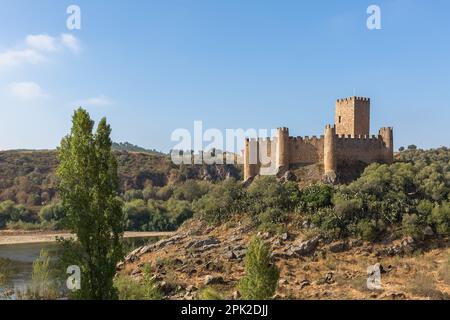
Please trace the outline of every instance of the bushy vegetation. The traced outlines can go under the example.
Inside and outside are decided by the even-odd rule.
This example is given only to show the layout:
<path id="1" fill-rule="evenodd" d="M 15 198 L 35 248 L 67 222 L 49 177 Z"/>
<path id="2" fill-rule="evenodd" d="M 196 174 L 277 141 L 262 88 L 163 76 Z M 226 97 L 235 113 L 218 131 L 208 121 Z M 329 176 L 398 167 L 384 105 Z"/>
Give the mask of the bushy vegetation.
<path id="1" fill-rule="evenodd" d="M 248 214 L 256 224 L 275 230 L 274 226 L 282 225 L 290 219 L 296 217 L 312 226 L 316 226 L 323 236 L 333 239 L 352 236 L 374 241 L 393 233 L 420 239 L 431 232 L 441 236 L 448 235 L 450 231 L 450 152 L 447 148 L 425 151 L 414 148 L 409 148 L 400 154 L 397 162 L 391 165 L 381 164 L 373 164 L 367 167 L 361 177 L 348 185 L 333 186 L 322 184 L 311 185 L 301 190 L 292 182 L 280 183 L 273 177 L 257 177 L 248 189 L 244 189 L 240 184 L 230 181 L 214 185 L 209 193 L 194 203 L 194 214 L 212 223 L 226 222 L 233 213 Z"/>
<path id="2" fill-rule="evenodd" d="M 431 227 L 433 231 L 441 235 L 448 235 L 450 222 L 449 200 L 450 184 L 450 159 L 448 150 L 432 151 L 430 155 L 422 151 L 411 149 L 400 156 L 405 162 L 398 162 L 391 165 L 371 164 L 359 179 L 348 185 L 335 188 L 332 200 L 332 206 L 323 210 L 319 210 L 318 214 L 311 213 L 310 219 L 322 229 L 328 233 L 338 236 L 358 235 L 369 240 L 374 240 L 387 232 L 392 232 L 399 227 L 402 233 L 416 238 L 423 238 L 425 227 Z M 417 154 L 416 158 L 410 154 Z"/>
<path id="3" fill-rule="evenodd" d="M 16 205 L 12 200 L 8 200 L 0 203 L 0 229 L 6 227 L 8 223 L 14 223 L 19 222 L 28 223 L 32 223 L 38 220 L 31 210 L 30 210 L 23 205 Z"/>
<path id="4" fill-rule="evenodd" d="M 396 162 L 391 165 L 373 164 L 367 167 L 360 178 L 348 185 L 334 186 L 323 184 L 314 184 L 300 189 L 295 182 L 278 183 L 275 177 L 259 177 L 246 189 L 240 181 L 233 178 L 212 182 L 198 179 L 200 172 L 208 172 L 208 166 L 173 166 L 163 155 L 117 154 L 121 184 L 126 229 L 137 231 L 158 231 L 175 230 L 186 220 L 194 216 L 213 224 L 227 222 L 233 214 L 247 215 L 261 230 L 282 232 L 286 223 L 294 218 L 318 229 L 325 237 L 334 238 L 353 236 L 373 241 L 392 233 L 420 239 L 431 232 L 440 235 L 448 235 L 450 230 L 450 150 L 446 148 L 424 151 L 411 146 L 396 155 Z M 33 224 L 40 223 L 39 227 L 62 228 L 61 220 L 64 214 L 58 201 L 54 199 L 40 208 L 38 215 L 33 215 L 33 207 L 8 200 L 0 203 L 0 228 L 32 228 Z M 22 177 L 18 184 L 32 190 Z"/>
<path id="5" fill-rule="evenodd" d="M 118 296 L 119 300 L 158 300 L 162 299 L 163 295 L 157 284 L 152 277 L 152 273 L 148 267 L 149 266 L 144 266 L 143 278 L 140 282 L 132 280 L 129 276 L 120 275 L 114 279 L 114 285 L 118 292 Z"/>
<path id="6" fill-rule="evenodd" d="M 50 280 L 52 271 L 50 265 L 50 257 L 47 251 L 42 249 L 39 256 L 33 263 L 31 280 L 31 284 L 27 288 L 25 292 L 21 294 L 21 299 L 32 300 L 50 300 L 58 298 L 58 293 L 55 284 Z"/>
<path id="7" fill-rule="evenodd" d="M 222 294 L 218 291 L 212 287 L 208 287 L 202 288 L 199 293 L 199 299 L 202 300 L 216 300 L 214 301 L 220 300 L 224 300 L 224 298 Z"/>
<path id="8" fill-rule="evenodd" d="M 177 166 L 172 163 L 169 156 L 150 150 L 146 150 L 128 143 L 112 144 L 118 165 L 119 185 L 119 194 L 125 202 L 131 202 L 139 199 L 144 200 L 146 207 L 150 199 L 158 202 L 159 215 L 163 221 L 155 224 L 162 226 L 168 225 L 170 230 L 176 228 L 186 215 L 186 211 L 180 212 L 180 218 L 175 217 L 178 213 L 169 211 L 174 207 L 174 201 L 169 209 L 163 202 L 172 198 L 185 204 L 190 203 L 200 198 L 209 191 L 214 181 L 222 181 L 228 176 L 240 180 L 240 167 L 231 165 L 215 166 L 200 165 L 191 166 L 183 165 Z M 0 229 L 6 228 L 8 223 L 8 228 L 47 229 L 56 229 L 65 227 L 59 222 L 63 213 L 59 204 L 60 200 L 55 172 L 59 162 L 56 151 L 30 151 L 18 150 L 16 151 L 0 151 L 0 203 L 9 209 L 13 207 L 22 211 L 22 217 L 8 214 L 4 215 L 0 214 Z M 133 230 L 158 230 L 162 227 L 155 227 L 151 222 L 137 225 Z"/>
<path id="9" fill-rule="evenodd" d="M 0 286 L 3 287 L 7 287 L 8 284 L 11 276 L 13 276 L 15 272 L 17 272 L 16 267 L 14 261 L 11 260 L 6 258 L 0 258 Z"/>

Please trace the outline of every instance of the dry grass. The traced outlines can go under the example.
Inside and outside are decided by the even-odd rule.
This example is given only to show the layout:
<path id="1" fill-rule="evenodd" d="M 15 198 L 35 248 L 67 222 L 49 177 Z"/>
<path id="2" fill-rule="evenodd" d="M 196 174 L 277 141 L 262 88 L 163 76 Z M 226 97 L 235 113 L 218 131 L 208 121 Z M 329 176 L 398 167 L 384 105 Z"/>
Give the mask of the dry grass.
<path id="1" fill-rule="evenodd" d="M 447 258 L 442 265 L 439 271 L 439 276 L 440 278 L 445 284 L 446 285 L 450 286 L 450 255 L 449 253 Z"/>
<path id="2" fill-rule="evenodd" d="M 426 274 L 421 272 L 418 272 L 411 282 L 409 286 L 409 291 L 415 295 L 424 297 L 429 298 L 433 300 L 446 300 L 450 299 L 449 295 L 437 289 L 436 285 L 435 280 L 430 274 Z"/>
<path id="3" fill-rule="evenodd" d="M 331 253 L 319 247 L 315 255 L 298 258 L 279 258 L 276 263 L 281 272 L 280 279 L 284 279 L 277 289 L 278 299 L 378 299 L 390 291 L 403 292 L 408 299 L 446 299 L 450 293 L 448 282 L 450 274 L 449 269 L 449 252 L 448 246 L 423 252 L 419 255 L 387 257 L 378 257 L 375 252 L 383 245 L 367 243 L 363 246 L 340 253 Z M 212 249 L 200 254 L 192 253 L 182 248 L 192 239 L 187 238 L 175 246 L 170 246 L 159 252 L 149 253 L 133 266 L 127 266 L 126 271 L 130 272 L 139 263 L 148 262 L 165 261 L 165 280 L 176 282 L 187 286 L 191 284 L 200 289 L 204 287 L 203 281 L 205 276 L 209 274 L 222 276 L 226 282 L 226 286 L 215 288 L 226 297 L 230 297 L 244 273 L 243 261 L 229 260 L 224 257 L 222 249 Z M 230 239 L 238 235 L 241 240 L 233 241 L 233 245 L 240 244 L 245 247 L 252 235 L 252 231 L 239 233 L 237 228 L 230 226 L 221 226 L 208 230 L 205 226 L 192 222 L 187 227 L 200 237 L 215 236 L 225 246 L 230 243 Z M 381 284 L 384 292 L 370 291 L 367 287 L 367 267 L 379 262 L 388 272 L 382 274 Z M 290 230 L 290 234 L 295 234 L 295 242 L 306 237 L 297 230 Z M 323 281 L 328 272 L 334 272 L 334 280 L 330 283 Z M 177 258 L 182 259 L 184 268 L 171 262 Z M 234 222 L 241 227 L 245 225 L 242 221 Z M 207 263 L 211 261 L 214 268 L 206 267 Z M 193 274 L 186 271 L 192 269 L 196 271 Z M 306 279 L 309 285 L 303 284 Z"/>

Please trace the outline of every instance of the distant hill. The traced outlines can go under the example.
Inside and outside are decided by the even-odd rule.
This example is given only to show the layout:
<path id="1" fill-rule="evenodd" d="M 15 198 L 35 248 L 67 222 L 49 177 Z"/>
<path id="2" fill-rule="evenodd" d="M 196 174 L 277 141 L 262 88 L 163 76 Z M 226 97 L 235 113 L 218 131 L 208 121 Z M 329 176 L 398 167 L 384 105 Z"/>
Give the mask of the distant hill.
<path id="1" fill-rule="evenodd" d="M 125 147 L 129 150 L 114 150 L 118 164 L 118 170 L 120 181 L 120 192 L 123 193 L 130 189 L 142 190 L 149 184 L 160 187 L 189 179 L 213 181 L 223 180 L 227 177 L 233 177 L 239 180 L 241 176 L 241 167 L 232 165 L 184 165 L 180 166 L 173 164 L 169 156 L 153 150 L 148 150 L 125 143 L 115 144 L 120 148 Z M 57 196 L 55 171 L 58 164 L 57 154 L 56 150 L 11 150 L 7 151 L 0 151 L 0 201 L 11 200 L 18 204 L 22 204 L 36 212 L 41 206 L 54 200 Z"/>
<path id="2" fill-rule="evenodd" d="M 128 142 L 113 142 L 112 149 L 116 151 L 141 152 L 146 153 L 159 154 L 161 155 L 164 154 L 154 149 L 148 149 L 132 144 Z"/>

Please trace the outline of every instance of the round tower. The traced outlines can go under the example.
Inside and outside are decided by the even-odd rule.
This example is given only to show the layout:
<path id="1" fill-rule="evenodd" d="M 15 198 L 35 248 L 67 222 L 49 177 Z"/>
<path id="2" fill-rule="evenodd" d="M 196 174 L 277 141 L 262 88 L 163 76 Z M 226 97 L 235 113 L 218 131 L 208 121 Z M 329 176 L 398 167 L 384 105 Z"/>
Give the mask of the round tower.
<path id="1" fill-rule="evenodd" d="M 324 173 L 327 174 L 332 172 L 336 173 L 337 169 L 336 150 L 335 142 L 336 130 L 335 126 L 328 125 L 325 127 L 324 144 Z"/>
<path id="2" fill-rule="evenodd" d="M 288 169 L 289 167 L 289 129 L 284 127 L 285 128 L 278 128 L 277 131 L 277 142 L 276 165 L 278 170 Z"/>
<path id="3" fill-rule="evenodd" d="M 379 135 L 380 135 L 385 145 L 385 159 L 386 163 L 390 164 L 393 163 L 394 158 L 393 155 L 394 151 L 393 140 L 393 128 L 391 127 L 384 127 L 386 128 L 381 128 L 379 131 Z"/>
<path id="4" fill-rule="evenodd" d="M 253 141 L 247 138 L 246 140 L 245 138 L 244 160 L 244 181 L 248 180 L 248 179 L 256 176 L 257 174 L 257 152 L 258 152 L 256 147 L 257 143 L 256 141 Z"/>

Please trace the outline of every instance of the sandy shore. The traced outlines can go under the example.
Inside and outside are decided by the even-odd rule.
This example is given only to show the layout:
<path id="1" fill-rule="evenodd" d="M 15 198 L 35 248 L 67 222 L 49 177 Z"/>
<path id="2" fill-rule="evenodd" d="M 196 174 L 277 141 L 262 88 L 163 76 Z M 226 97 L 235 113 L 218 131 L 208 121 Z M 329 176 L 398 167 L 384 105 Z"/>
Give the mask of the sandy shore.
<path id="1" fill-rule="evenodd" d="M 67 239 L 76 237 L 74 235 L 67 232 L 56 232 L 16 231 L 12 231 L 7 230 L 3 231 L 0 231 L 0 245 L 26 244 L 39 243 L 46 243 L 55 242 L 57 238 L 63 238 Z M 127 238 L 139 238 L 162 237 L 172 236 L 174 232 L 125 232 L 124 237 Z"/>

